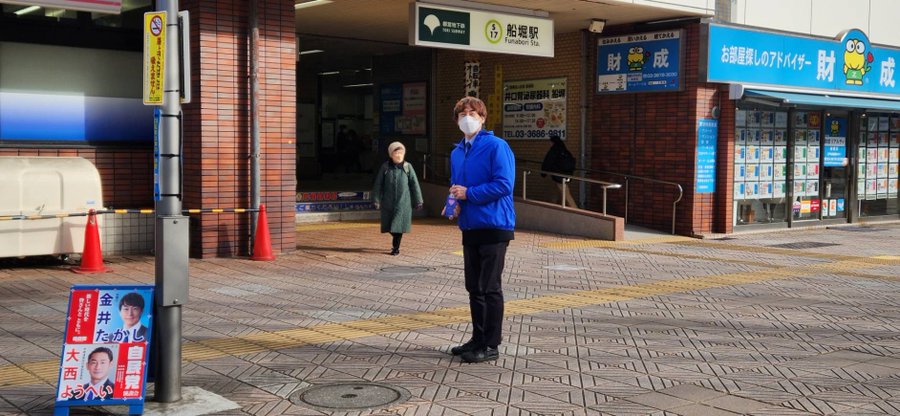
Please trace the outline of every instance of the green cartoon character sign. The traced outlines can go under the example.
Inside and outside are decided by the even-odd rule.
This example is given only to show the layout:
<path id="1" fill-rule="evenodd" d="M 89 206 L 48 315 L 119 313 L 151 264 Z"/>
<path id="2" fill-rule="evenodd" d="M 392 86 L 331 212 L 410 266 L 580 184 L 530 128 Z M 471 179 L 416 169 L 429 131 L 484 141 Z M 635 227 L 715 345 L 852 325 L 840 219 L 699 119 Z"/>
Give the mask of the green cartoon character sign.
<path id="1" fill-rule="evenodd" d="M 636 46 L 629 49 L 627 56 L 627 61 L 628 67 L 630 71 L 640 71 L 642 70 L 647 58 L 649 58 L 649 52 L 645 51 L 643 47 L 639 46 Z"/>
<path id="2" fill-rule="evenodd" d="M 844 46 L 844 51 L 843 56 L 844 60 L 843 71 L 848 85 L 863 85 L 865 76 L 872 70 L 870 65 L 874 60 L 874 55 L 870 52 L 871 46 L 868 38 L 865 33 L 858 29 L 852 29 L 845 34 L 842 39 Z"/>

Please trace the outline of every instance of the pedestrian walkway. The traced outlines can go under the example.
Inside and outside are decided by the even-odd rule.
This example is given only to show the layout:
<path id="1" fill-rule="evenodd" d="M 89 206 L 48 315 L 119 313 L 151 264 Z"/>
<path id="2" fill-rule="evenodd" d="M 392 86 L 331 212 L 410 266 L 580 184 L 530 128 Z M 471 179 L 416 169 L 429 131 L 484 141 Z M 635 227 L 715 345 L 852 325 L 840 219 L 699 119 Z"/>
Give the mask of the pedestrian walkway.
<path id="1" fill-rule="evenodd" d="M 298 224 L 297 251 L 270 262 L 229 259 L 190 260 L 191 298 L 184 308 L 183 385 L 198 387 L 236 402 L 241 408 L 217 413 L 264 415 L 376 414 L 429 415 L 559 414 L 570 415 L 717 415 L 900 414 L 900 225 L 861 226 L 734 236 L 704 240 L 667 235 L 618 242 L 589 240 L 519 230 L 509 249 L 504 277 L 506 316 L 500 361 L 468 365 L 449 355 L 449 347 L 468 340 L 468 301 L 463 285 L 461 235 L 453 223 L 441 218 L 416 220 L 397 257 L 388 255 L 391 241 L 373 221 Z M 114 273 L 83 276 L 53 262 L 7 260 L 0 263 L 0 414 L 51 414 L 69 286 L 78 283 L 153 283 L 154 259 L 148 256 L 108 258 Z M 73 414 L 124 413 L 126 408 L 108 407 Z M 393 404 L 377 405 L 384 392 L 397 392 Z M 371 403 L 371 409 L 350 408 Z"/>

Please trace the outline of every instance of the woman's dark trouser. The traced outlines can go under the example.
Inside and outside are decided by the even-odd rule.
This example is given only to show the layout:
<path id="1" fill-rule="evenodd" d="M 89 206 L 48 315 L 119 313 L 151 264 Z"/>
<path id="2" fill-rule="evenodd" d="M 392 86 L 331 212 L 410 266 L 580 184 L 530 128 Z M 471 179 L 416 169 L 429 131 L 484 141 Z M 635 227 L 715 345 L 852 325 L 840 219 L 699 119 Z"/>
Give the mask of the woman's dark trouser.
<path id="1" fill-rule="evenodd" d="M 465 286 L 469 294 L 471 315 L 473 324 L 473 339 L 480 345 L 495 347 L 501 344 L 504 307 L 504 303 L 501 285 L 501 279 L 508 242 L 490 244 L 476 245 L 464 245 Z"/>
<path id="2" fill-rule="evenodd" d="M 399 249 L 401 242 L 403 234 L 401 233 L 390 233 L 392 237 L 392 247 L 395 249 Z"/>

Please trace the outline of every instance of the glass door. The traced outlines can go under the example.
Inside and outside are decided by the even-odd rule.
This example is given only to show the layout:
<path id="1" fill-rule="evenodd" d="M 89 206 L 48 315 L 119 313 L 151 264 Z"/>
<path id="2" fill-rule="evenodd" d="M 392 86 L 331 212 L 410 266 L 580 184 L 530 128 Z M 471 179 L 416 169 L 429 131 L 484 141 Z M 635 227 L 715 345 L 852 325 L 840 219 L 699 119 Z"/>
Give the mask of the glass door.
<path id="1" fill-rule="evenodd" d="M 790 168 L 793 174 L 791 183 L 793 199 L 792 206 L 792 221 L 818 220 L 821 218 L 820 179 L 820 173 L 822 112 L 814 112 L 796 111 L 793 113 L 792 146 L 793 150 Z"/>
<path id="2" fill-rule="evenodd" d="M 823 219 L 847 219 L 846 203 L 848 194 L 849 167 L 848 148 L 848 118 L 844 115 L 831 114 L 826 116 L 824 128 L 824 141 L 822 163 L 822 197 L 821 210 Z"/>

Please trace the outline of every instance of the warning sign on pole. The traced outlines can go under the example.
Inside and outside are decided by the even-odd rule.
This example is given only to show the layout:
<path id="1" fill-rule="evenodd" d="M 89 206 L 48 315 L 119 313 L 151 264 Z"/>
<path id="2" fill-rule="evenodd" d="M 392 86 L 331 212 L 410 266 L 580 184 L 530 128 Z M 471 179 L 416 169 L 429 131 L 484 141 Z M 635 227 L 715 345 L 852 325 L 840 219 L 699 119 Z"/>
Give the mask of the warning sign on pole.
<path id="1" fill-rule="evenodd" d="M 163 86 L 166 49 L 166 12 L 149 12 L 144 14 L 144 39 L 143 62 L 143 104 L 148 105 L 163 105 Z"/>

